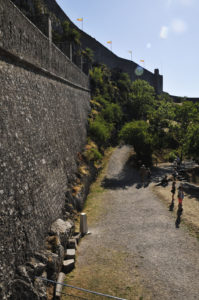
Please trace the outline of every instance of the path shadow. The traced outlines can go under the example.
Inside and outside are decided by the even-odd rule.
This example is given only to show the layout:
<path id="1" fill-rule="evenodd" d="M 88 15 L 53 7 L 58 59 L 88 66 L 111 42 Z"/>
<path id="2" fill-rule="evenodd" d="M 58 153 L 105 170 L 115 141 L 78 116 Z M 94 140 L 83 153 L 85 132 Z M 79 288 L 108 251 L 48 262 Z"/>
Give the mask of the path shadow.
<path id="1" fill-rule="evenodd" d="M 127 188 L 136 184 L 137 185 L 139 186 L 140 184 L 140 178 L 139 174 L 137 170 L 131 166 L 130 166 L 129 162 L 127 162 L 120 173 L 111 177 L 110 175 L 104 178 L 104 179 L 101 184 L 104 188 L 112 189 L 116 189 L 123 188 L 121 189 Z"/>
<path id="2" fill-rule="evenodd" d="M 173 211 L 174 209 L 174 200 L 172 200 L 170 206 L 169 207 L 169 211 Z"/>
<path id="3" fill-rule="evenodd" d="M 184 183 L 183 184 L 183 189 L 190 199 L 191 198 L 196 198 L 198 202 L 199 200 L 199 186 L 197 186 L 186 182 Z"/>
<path id="4" fill-rule="evenodd" d="M 137 189 L 143 188 L 147 188 L 151 183 L 155 183 L 160 184 L 161 181 L 163 177 L 167 174 L 172 174 L 172 168 L 171 166 L 163 167 L 152 167 L 151 170 L 151 175 L 150 179 L 146 179 L 143 183 L 141 180 L 138 169 L 132 166 L 131 161 L 132 160 L 128 160 L 119 174 L 113 176 L 109 175 L 110 176 L 105 177 L 101 184 L 104 188 L 111 189 L 124 189 L 129 187 L 135 185 Z"/>
<path id="5" fill-rule="evenodd" d="M 175 223 L 176 228 L 179 228 L 181 221 L 181 217 L 183 210 L 184 209 L 180 206 L 179 205 L 177 212 L 177 217 Z"/>
<path id="6" fill-rule="evenodd" d="M 168 184 L 164 186 L 164 185 L 161 184 L 161 180 L 167 175 L 169 179 L 169 181 L 172 181 L 173 168 L 172 164 L 163 164 L 156 167 L 152 167 L 151 170 L 151 175 L 150 180 L 146 180 L 142 184 L 141 178 L 139 174 L 139 170 L 136 168 L 132 166 L 132 161 L 130 158 L 125 164 L 122 170 L 117 174 L 112 175 L 110 174 L 106 177 L 104 179 L 101 184 L 104 188 L 109 189 L 125 189 L 131 186 L 136 185 L 136 189 L 146 188 L 152 183 L 156 183 L 157 186 L 160 185 L 165 188 Z M 190 198 L 196 198 L 199 202 L 199 187 L 196 186 L 183 181 L 183 187 L 185 191 Z M 172 210 L 172 202 L 170 205 L 170 210 Z"/>

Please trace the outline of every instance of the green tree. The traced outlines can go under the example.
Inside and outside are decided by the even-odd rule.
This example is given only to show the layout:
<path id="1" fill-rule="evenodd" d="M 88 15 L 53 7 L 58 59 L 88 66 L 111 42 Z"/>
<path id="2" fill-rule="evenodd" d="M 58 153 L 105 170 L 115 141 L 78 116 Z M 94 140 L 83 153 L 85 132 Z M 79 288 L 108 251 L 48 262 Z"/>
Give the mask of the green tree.
<path id="1" fill-rule="evenodd" d="M 43 5 L 41 0 L 34 0 L 33 3 L 34 5 L 35 15 L 39 15 L 42 14 L 43 10 Z"/>
<path id="2" fill-rule="evenodd" d="M 135 151 L 138 159 L 140 159 L 144 162 L 149 164 L 150 163 L 151 163 L 153 145 L 153 141 L 151 136 L 149 132 L 149 124 L 145 121 L 141 120 L 139 121 L 135 121 L 127 123 L 124 125 L 119 134 L 119 137 L 123 140 L 128 144 L 133 145 Z"/>
<path id="3" fill-rule="evenodd" d="M 74 43 L 79 45 L 80 43 L 80 34 L 76 29 L 72 28 L 71 27 L 70 22 L 66 21 L 65 20 L 62 24 L 63 33 L 62 38 L 63 41 L 67 40 L 68 41 L 71 43 Z"/>
<path id="4" fill-rule="evenodd" d="M 103 97 L 111 102 L 112 96 L 108 91 L 109 84 L 110 86 L 111 84 L 111 79 L 110 81 L 111 75 L 111 73 L 109 69 L 104 65 L 98 65 L 100 66 L 96 66 L 91 70 L 90 71 L 90 78 L 91 92 L 93 97 L 99 96 L 99 95 Z"/>
<path id="5" fill-rule="evenodd" d="M 83 50 L 82 49 L 82 54 L 83 58 L 87 61 L 85 62 L 93 63 L 93 60 L 94 54 L 92 50 L 93 49 L 87 48 Z"/>
<path id="6" fill-rule="evenodd" d="M 101 111 L 103 117 L 106 121 L 110 123 L 114 123 L 117 124 L 121 122 L 122 116 L 122 112 L 121 108 L 118 104 L 112 103 L 108 103 L 105 108 Z"/>
<path id="7" fill-rule="evenodd" d="M 129 97 L 129 93 L 131 92 L 131 85 L 132 83 L 130 79 L 128 74 L 126 73 L 124 73 L 118 72 L 118 79 L 116 80 L 116 84 L 119 91 L 119 103 L 120 101 L 121 105 L 125 105 L 128 101 Z"/>
<path id="8" fill-rule="evenodd" d="M 175 113 L 176 115 L 175 121 L 176 120 L 178 124 L 176 133 L 175 134 L 178 140 L 179 146 L 179 151 L 184 154 L 187 143 L 187 140 L 188 128 L 195 124 L 199 123 L 199 106 L 195 104 L 190 101 L 184 101 L 182 104 L 176 105 Z"/>
<path id="9" fill-rule="evenodd" d="M 68 41 L 70 46 L 70 50 L 69 57 L 72 62 L 73 59 L 73 49 L 75 46 L 80 47 L 80 34 L 76 29 L 72 28 L 70 22 L 66 21 L 65 20 L 62 24 L 63 33 L 62 36 L 62 42 L 64 42 Z"/>
<path id="10" fill-rule="evenodd" d="M 137 80 L 132 83 L 131 90 L 131 94 L 130 92 L 128 102 L 127 105 L 127 110 L 129 117 L 129 118 L 138 120 L 141 119 L 146 120 L 147 116 L 150 112 L 154 104 L 155 98 L 155 91 L 153 87 L 149 85 L 149 83 L 143 80 Z"/>
<path id="11" fill-rule="evenodd" d="M 176 105 L 176 121 L 180 122 L 181 123 L 182 131 L 185 133 L 190 123 L 193 122 L 198 121 L 199 117 L 198 116 L 199 109 L 198 111 L 198 105 L 195 104 L 190 101 L 185 101 L 180 105 Z"/>
<path id="12" fill-rule="evenodd" d="M 157 149 L 165 148 L 169 147 L 173 148 L 172 147 L 177 144 L 172 140 L 172 136 L 168 134 L 170 126 L 172 129 L 173 121 L 175 118 L 175 106 L 172 102 L 168 102 L 162 97 L 158 99 L 158 100 L 154 102 L 154 106 L 148 114 L 148 116 L 150 124 L 150 131 L 153 136 L 154 143 L 154 147 Z"/>
<path id="13" fill-rule="evenodd" d="M 186 137 L 185 148 L 186 154 L 190 157 L 194 158 L 198 163 L 199 161 L 199 123 L 195 123 L 197 124 L 191 124 L 188 128 Z"/>

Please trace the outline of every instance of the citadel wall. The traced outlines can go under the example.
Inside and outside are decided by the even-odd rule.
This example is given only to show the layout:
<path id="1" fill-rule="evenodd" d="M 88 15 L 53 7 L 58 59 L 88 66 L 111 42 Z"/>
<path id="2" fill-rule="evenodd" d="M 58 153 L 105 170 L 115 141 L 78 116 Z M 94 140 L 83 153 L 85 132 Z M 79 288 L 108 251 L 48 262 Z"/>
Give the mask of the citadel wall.
<path id="1" fill-rule="evenodd" d="M 51 72 L 55 75 L 62 77 L 82 87 L 89 88 L 89 83 L 88 78 L 76 65 L 72 64 L 68 57 L 63 54 L 51 41 L 51 40 L 39 31 L 38 28 L 31 23 L 11 1 L 1 0 L 0 7 L 0 30 L 1 28 L 0 37 L 0 47 L 6 50 L 24 60 L 49 72 Z"/>
<path id="2" fill-rule="evenodd" d="M 94 54 L 94 59 L 96 62 L 106 64 L 109 68 L 113 69 L 115 68 L 119 69 L 123 72 L 128 73 L 132 81 L 139 79 L 145 80 L 151 84 L 155 89 L 158 94 L 163 93 L 163 76 L 159 74 L 158 69 L 155 69 L 153 73 L 144 68 L 143 69 L 143 75 L 139 76 L 135 75 L 135 71 L 138 65 L 134 62 L 130 60 L 124 59 L 116 55 L 111 51 L 100 43 L 97 40 L 78 28 L 76 25 L 72 23 L 68 16 L 64 13 L 55 0 L 45 0 L 45 4 L 50 12 L 51 10 L 55 16 L 62 22 L 66 20 L 70 22 L 75 29 L 79 31 L 81 35 L 80 37 L 81 43 L 83 48 L 89 48 L 93 50 Z"/>
<path id="3" fill-rule="evenodd" d="M 0 114 L 0 196 L 1 200 L 0 219 L 1 230 L 0 235 L 0 299 L 7 299 L 13 281 L 16 275 L 17 267 L 25 262 L 31 252 L 37 251 L 44 246 L 44 239 L 53 221 L 63 216 L 68 186 L 72 180 L 77 168 L 76 158 L 85 143 L 87 134 L 87 118 L 90 108 L 89 102 L 90 98 L 88 77 L 66 57 L 8 0 L 1 0 L 0 5 L 0 103 L 1 107 Z"/>
<path id="4" fill-rule="evenodd" d="M 113 69 L 117 69 L 121 70 L 121 71 L 129 74 L 131 80 L 134 81 L 138 79 L 145 80 L 151 85 L 155 88 L 156 93 L 159 94 L 163 92 L 163 76 L 159 74 L 159 73 L 158 69 L 155 69 L 153 73 L 144 68 L 143 69 L 143 74 L 140 76 L 136 75 L 136 70 L 138 66 L 135 62 L 119 57 L 116 55 L 111 51 L 105 47 L 96 40 L 85 33 L 81 31 L 81 41 L 82 45 L 84 48 L 88 47 L 92 49 L 94 53 L 95 59 L 96 62 L 106 64 L 109 68 Z"/>
<path id="5" fill-rule="evenodd" d="M 59 31 L 62 26 L 60 25 L 65 21 L 70 22 L 71 26 L 80 32 L 80 40 L 83 48 L 89 48 L 93 50 L 94 56 L 94 61 L 98 63 L 105 64 L 112 69 L 118 69 L 124 72 L 128 73 L 132 81 L 139 79 L 145 80 L 149 82 L 155 89 L 157 94 L 162 93 L 163 89 L 163 76 L 158 73 L 160 72 L 156 69 L 153 73 L 144 68 L 143 69 L 143 73 L 140 77 L 136 75 L 135 71 L 138 66 L 135 62 L 119 57 L 107 48 L 97 41 L 97 40 L 78 28 L 68 17 L 58 5 L 55 0 L 44 0 L 45 5 L 48 11 L 51 15 L 53 27 L 54 29 Z M 67 47 L 64 44 L 63 47 Z M 59 46 L 62 48 L 62 45 Z"/>

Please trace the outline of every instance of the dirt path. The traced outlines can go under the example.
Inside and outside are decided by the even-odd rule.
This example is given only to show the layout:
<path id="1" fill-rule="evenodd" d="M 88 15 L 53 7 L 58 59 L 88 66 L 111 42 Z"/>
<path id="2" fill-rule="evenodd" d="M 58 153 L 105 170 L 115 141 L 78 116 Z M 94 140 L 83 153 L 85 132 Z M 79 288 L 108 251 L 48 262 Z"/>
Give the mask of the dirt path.
<path id="1" fill-rule="evenodd" d="M 175 229 L 175 217 L 169 212 L 167 208 L 152 191 L 151 186 L 138 188 L 139 177 L 135 170 L 125 164 L 131 149 L 125 146 L 116 150 L 113 154 L 110 160 L 107 173 L 107 178 L 104 183 L 106 190 L 101 196 L 101 203 L 104 207 L 100 218 L 94 223 L 89 225 L 89 229 L 92 234 L 85 237 L 82 241 L 78 249 L 78 255 L 75 272 L 67 279 L 68 283 L 91 289 L 95 288 L 99 291 L 128 299 L 153 299 L 164 300 L 171 299 L 186 300 L 199 299 L 199 244 L 196 238 L 190 236 L 185 226 Z M 84 295 L 85 299 L 104 299 L 99 297 Z"/>

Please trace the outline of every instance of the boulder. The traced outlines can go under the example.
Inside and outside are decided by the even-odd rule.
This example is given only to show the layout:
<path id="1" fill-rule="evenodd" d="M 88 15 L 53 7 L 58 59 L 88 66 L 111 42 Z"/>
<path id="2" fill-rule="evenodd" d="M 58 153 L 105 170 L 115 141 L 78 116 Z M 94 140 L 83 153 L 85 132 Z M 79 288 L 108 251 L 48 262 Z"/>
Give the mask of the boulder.
<path id="1" fill-rule="evenodd" d="M 65 258 L 68 259 L 75 259 L 75 251 L 76 253 L 75 249 L 67 249 L 65 253 Z"/>
<path id="2" fill-rule="evenodd" d="M 45 271 L 46 267 L 46 265 L 42 263 L 37 261 L 35 258 L 31 258 L 31 261 L 27 264 L 30 266 L 34 269 L 34 275 L 37 276 L 41 276 L 41 274 Z"/>
<path id="3" fill-rule="evenodd" d="M 64 260 L 63 263 L 62 270 L 65 274 L 70 272 L 74 269 L 75 265 L 75 260 L 73 259 L 67 259 L 69 260 Z"/>
<path id="4" fill-rule="evenodd" d="M 74 225 L 72 221 L 65 221 L 61 219 L 57 219 L 51 226 L 50 233 L 53 235 L 58 235 L 60 239 L 62 246 L 64 246 L 65 249 L 67 245 L 67 241 L 71 234 L 74 229 Z"/>
<path id="5" fill-rule="evenodd" d="M 65 277 L 65 273 L 61 272 L 60 271 L 57 281 L 56 290 L 55 295 L 57 300 L 58 299 L 61 297 L 62 293 L 62 291 L 63 285 L 62 285 L 64 281 Z"/>

